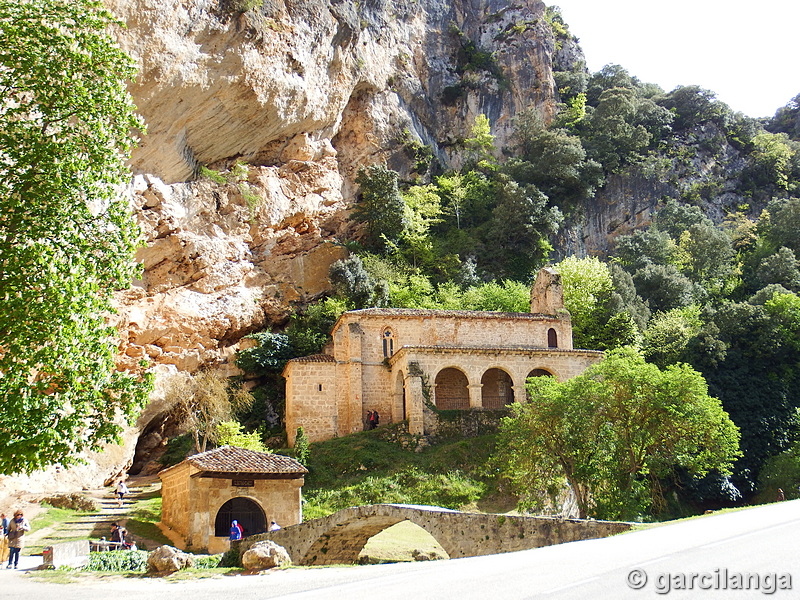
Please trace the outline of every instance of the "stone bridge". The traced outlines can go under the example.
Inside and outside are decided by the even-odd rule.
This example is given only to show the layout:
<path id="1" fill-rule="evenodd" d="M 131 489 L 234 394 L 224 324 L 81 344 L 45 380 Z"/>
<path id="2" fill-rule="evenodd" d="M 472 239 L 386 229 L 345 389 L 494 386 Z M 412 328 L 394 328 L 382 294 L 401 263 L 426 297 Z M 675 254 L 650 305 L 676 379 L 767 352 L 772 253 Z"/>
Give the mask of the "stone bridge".
<path id="1" fill-rule="evenodd" d="M 435 538 L 451 558 L 494 554 L 534 548 L 573 541 L 605 537 L 627 531 L 632 527 L 631 523 L 542 517 L 531 517 L 459 512 L 438 507 L 390 504 L 381 504 L 348 508 L 323 518 L 309 521 L 277 531 L 247 537 L 239 543 L 240 552 L 244 552 L 256 541 L 271 539 L 286 549 L 296 565 L 322 565 L 356 563 L 359 555 L 369 538 L 398 523 L 408 520 L 423 528 Z"/>

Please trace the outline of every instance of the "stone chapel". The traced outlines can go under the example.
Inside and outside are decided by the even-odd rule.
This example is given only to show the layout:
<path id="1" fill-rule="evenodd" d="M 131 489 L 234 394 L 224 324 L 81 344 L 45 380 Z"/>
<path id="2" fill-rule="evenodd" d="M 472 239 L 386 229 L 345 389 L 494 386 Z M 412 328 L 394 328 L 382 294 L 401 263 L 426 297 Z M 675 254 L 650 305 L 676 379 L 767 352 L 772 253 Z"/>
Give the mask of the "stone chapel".
<path id="1" fill-rule="evenodd" d="M 363 430 L 367 411 L 378 410 L 382 424 L 407 420 L 410 434 L 426 434 L 423 413 L 426 397 L 439 409 L 476 410 L 501 408 L 513 402 L 525 401 L 525 379 L 536 376 L 552 376 L 561 381 L 577 376 L 603 356 L 599 351 L 573 349 L 571 319 L 564 307 L 560 275 L 551 269 L 541 269 L 532 288 L 529 313 L 373 308 L 345 312 L 332 329 L 332 339 L 324 353 L 290 360 L 282 373 L 286 381 L 286 427 L 290 445 L 294 444 L 297 428 L 302 426 L 310 441 L 321 441 Z"/>

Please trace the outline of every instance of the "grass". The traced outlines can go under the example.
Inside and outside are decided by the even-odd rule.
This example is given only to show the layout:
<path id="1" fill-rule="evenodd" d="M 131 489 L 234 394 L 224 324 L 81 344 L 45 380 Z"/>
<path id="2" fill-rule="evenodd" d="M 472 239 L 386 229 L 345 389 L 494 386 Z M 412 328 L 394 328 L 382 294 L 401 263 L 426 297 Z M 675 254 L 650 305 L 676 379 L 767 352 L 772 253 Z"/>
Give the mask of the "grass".
<path id="1" fill-rule="evenodd" d="M 322 517 L 347 507 L 361 504 L 394 503 L 433 505 L 456 509 L 491 511 L 500 507 L 508 510 L 516 504 L 514 499 L 498 491 L 496 479 L 486 468 L 495 444 L 495 435 L 486 435 L 466 440 L 461 439 L 442 443 L 416 451 L 416 440 L 396 426 L 386 426 L 374 430 L 312 444 L 308 466 L 310 473 L 306 480 L 304 514 L 306 519 Z"/>
<path id="2" fill-rule="evenodd" d="M 157 525 L 160 520 L 162 500 L 157 491 L 149 496 L 136 501 L 130 511 L 130 516 L 126 522 L 125 526 L 135 540 L 145 539 L 150 540 L 159 545 L 170 545 L 171 541 L 165 536 Z"/>

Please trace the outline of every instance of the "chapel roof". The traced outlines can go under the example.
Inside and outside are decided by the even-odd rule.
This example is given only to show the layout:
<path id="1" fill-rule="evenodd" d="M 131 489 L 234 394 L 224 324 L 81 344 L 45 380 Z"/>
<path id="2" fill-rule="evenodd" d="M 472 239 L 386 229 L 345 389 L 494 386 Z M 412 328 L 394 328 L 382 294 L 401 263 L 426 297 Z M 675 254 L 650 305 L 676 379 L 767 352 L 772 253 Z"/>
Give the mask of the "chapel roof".
<path id="1" fill-rule="evenodd" d="M 257 473 L 290 474 L 304 474 L 308 472 L 306 468 L 295 459 L 281 455 L 259 452 L 231 446 L 224 446 L 188 457 L 186 461 L 202 471 L 221 473 Z"/>
<path id="2" fill-rule="evenodd" d="M 351 314 L 356 315 L 390 317 L 447 317 L 489 319 L 522 319 L 539 320 L 544 319 L 551 320 L 559 317 L 553 315 L 540 313 L 518 312 L 483 311 L 457 310 L 444 310 L 397 308 L 369 308 L 360 310 L 346 311 L 345 315 Z"/>

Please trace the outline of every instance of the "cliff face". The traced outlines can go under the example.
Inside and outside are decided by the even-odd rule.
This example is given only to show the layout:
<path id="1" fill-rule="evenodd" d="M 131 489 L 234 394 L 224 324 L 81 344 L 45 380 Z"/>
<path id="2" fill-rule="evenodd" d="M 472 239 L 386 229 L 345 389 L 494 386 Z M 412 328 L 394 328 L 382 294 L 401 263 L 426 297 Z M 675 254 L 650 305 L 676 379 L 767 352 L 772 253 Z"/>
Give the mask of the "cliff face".
<path id="1" fill-rule="evenodd" d="M 459 140 L 469 135 L 476 115 L 488 115 L 500 148 L 509 139 L 512 116 L 533 104 L 549 117 L 557 103 L 551 67 L 555 43 L 540 0 L 512 4 L 496 0 L 437 0 L 386 2 L 268 1 L 248 11 L 243 0 L 108 0 L 107 5 L 128 26 L 116 32 L 120 43 L 139 63 L 140 75 L 130 88 L 148 128 L 130 162 L 136 175 L 132 192 L 147 244 L 138 255 L 144 266 L 143 278 L 120 297 L 119 324 L 125 335 L 122 363 L 133 369 L 141 359 L 187 371 L 229 362 L 243 335 L 285 318 L 296 303 L 305 303 L 327 290 L 327 268 L 345 252 L 336 242 L 348 237 L 346 210 L 353 200 L 353 180 L 359 166 L 384 161 L 407 177 L 416 169 L 410 148 L 426 144 L 442 167 L 459 164 Z"/>

